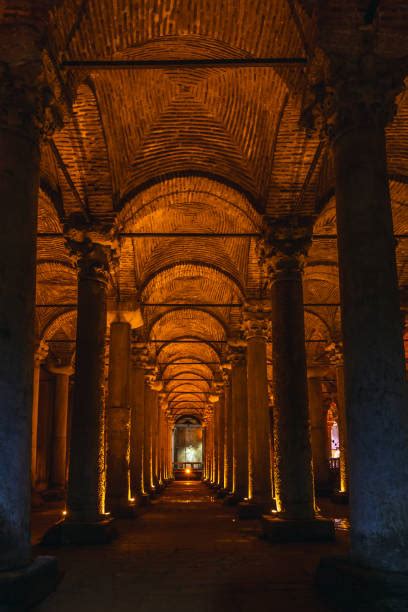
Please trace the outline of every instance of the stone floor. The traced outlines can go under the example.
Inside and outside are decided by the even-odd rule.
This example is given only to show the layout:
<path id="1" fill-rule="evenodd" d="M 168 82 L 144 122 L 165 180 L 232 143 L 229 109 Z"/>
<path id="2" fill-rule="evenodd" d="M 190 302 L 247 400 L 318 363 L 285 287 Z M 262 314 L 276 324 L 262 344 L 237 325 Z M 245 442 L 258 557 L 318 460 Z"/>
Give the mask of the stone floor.
<path id="1" fill-rule="evenodd" d="M 36 554 L 56 554 L 64 575 L 57 591 L 34 610 L 38 612 L 134 612 L 264 612 L 272 610 L 276 612 L 322 612 L 329 610 L 317 598 L 312 585 L 314 572 L 320 556 L 343 551 L 347 544 L 346 523 L 339 521 L 338 542 L 334 544 L 273 545 L 261 539 L 257 521 L 240 522 L 236 520 L 234 508 L 227 508 L 212 497 L 212 493 L 202 482 L 175 482 L 142 514 L 135 520 L 118 521 L 119 538 L 109 546 L 45 550 L 38 547 Z M 41 533 L 61 513 L 57 504 L 34 514 L 34 540 L 38 539 Z M 338 518 L 342 517 L 343 510 L 337 510 Z"/>

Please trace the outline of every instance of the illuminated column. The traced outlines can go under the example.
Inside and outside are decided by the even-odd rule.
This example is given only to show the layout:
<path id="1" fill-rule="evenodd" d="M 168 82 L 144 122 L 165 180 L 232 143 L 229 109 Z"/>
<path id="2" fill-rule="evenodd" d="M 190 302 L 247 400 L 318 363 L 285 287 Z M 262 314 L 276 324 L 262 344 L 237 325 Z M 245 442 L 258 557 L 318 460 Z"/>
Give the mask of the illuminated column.
<path id="1" fill-rule="evenodd" d="M 151 430 L 152 462 L 152 485 L 157 493 L 159 489 L 158 466 L 159 433 L 159 401 L 158 394 L 152 386 L 151 418 Z"/>
<path id="2" fill-rule="evenodd" d="M 149 386 L 149 382 L 151 378 L 150 374 L 145 375 L 146 380 L 145 385 L 144 408 L 145 427 L 144 428 L 144 485 L 146 493 L 153 493 L 154 491 L 153 475 L 152 470 L 152 418 L 154 399 L 154 393 Z"/>
<path id="3" fill-rule="evenodd" d="M 339 438 L 339 446 L 340 456 L 339 460 L 340 466 L 340 491 L 334 495 L 334 499 L 348 501 L 348 489 L 349 473 L 348 460 L 347 437 L 347 419 L 345 405 L 344 370 L 342 345 L 339 343 L 332 343 L 327 349 L 331 363 L 335 366 L 337 393 L 337 419 Z"/>
<path id="4" fill-rule="evenodd" d="M 62 491 L 66 488 L 67 459 L 67 435 L 68 417 L 70 377 L 74 372 L 72 365 L 61 366 L 57 366 L 53 364 L 48 364 L 47 369 L 56 376 L 54 411 L 53 441 L 52 454 L 51 479 L 52 485 Z"/>
<path id="5" fill-rule="evenodd" d="M 407 589 L 399 588 L 401 573 L 408 574 L 408 522 L 407 499 L 408 465 L 408 397 L 400 319 L 400 309 L 393 226 L 387 171 L 385 127 L 396 114 L 396 95 L 403 91 L 407 62 L 381 57 L 373 27 L 361 31 L 361 40 L 355 46 L 359 53 L 320 57 L 312 78 L 311 95 L 305 110 L 305 118 L 319 117 L 319 129 L 324 129 L 331 145 L 335 178 L 335 184 L 343 342 L 344 346 L 344 372 L 348 438 L 351 535 L 351 557 L 343 570 L 335 559 L 324 562 L 319 573 L 319 580 L 338 577 L 340 571 L 348 578 L 347 586 L 355 582 L 353 564 L 368 569 L 359 571 L 359 579 L 375 582 L 377 588 L 364 596 L 373 599 L 367 605 L 377 604 L 381 592 L 383 608 L 399 608 L 396 599 L 404 598 L 404 606 L 408 601 Z M 335 592 L 340 598 L 345 596 L 344 581 L 341 577 L 342 592 Z M 367 591 L 360 582 L 360 592 Z"/>
<path id="6" fill-rule="evenodd" d="M 218 485 L 220 489 L 224 489 L 224 463 L 225 441 L 225 394 L 224 390 L 220 389 L 220 396 L 218 404 L 218 422 L 217 424 L 219 433 L 218 442 L 218 470 L 217 479 Z"/>
<path id="7" fill-rule="evenodd" d="M 106 506 L 113 516 L 122 517 L 131 516 L 135 506 L 130 501 L 129 464 L 130 442 L 130 413 L 129 392 L 130 348 L 130 336 L 131 328 L 129 323 L 121 319 L 121 314 L 118 312 L 117 319 L 110 324 L 109 374 L 108 381 L 108 395 L 106 415 L 107 441 L 106 496 Z"/>
<path id="8" fill-rule="evenodd" d="M 224 376 L 225 398 L 225 435 L 224 458 L 224 490 L 229 493 L 231 493 L 233 489 L 233 438 L 232 415 L 231 384 L 230 382 L 229 369 L 224 369 Z"/>
<path id="9" fill-rule="evenodd" d="M 218 402 L 212 405 L 213 416 L 212 419 L 212 443 L 213 441 L 212 450 L 212 473 L 211 484 L 217 487 L 218 483 L 217 481 L 218 475 L 218 460 L 219 438 L 219 430 L 218 426 L 219 416 L 219 406 Z"/>
<path id="10" fill-rule="evenodd" d="M 46 544 L 76 544 L 104 543 L 110 540 L 114 534 L 111 523 L 105 514 L 104 433 L 105 400 L 104 383 L 105 340 L 107 316 L 107 292 L 110 268 L 112 264 L 116 246 L 107 227 L 91 229 L 84 224 L 67 228 L 67 242 L 78 261 L 78 288 L 76 366 L 74 396 L 71 425 L 70 456 L 66 518 L 49 531 L 44 538 Z"/>
<path id="11" fill-rule="evenodd" d="M 33 423 L 34 336 L 37 207 L 40 171 L 40 153 L 41 135 L 51 135 L 58 112 L 52 90 L 47 84 L 42 62 L 49 4 L 4 0 L 1 4 L 0 62 L 1 66 L 0 110 L 0 199 L 4 210 L 0 231 L 0 313 L 1 341 L 0 364 L 0 568 L 0 609 L 26 609 L 31 608 L 33 591 L 39 600 L 54 589 L 57 581 L 57 567 L 55 559 L 47 557 L 32 558 L 30 536 L 31 476 L 31 440 Z"/>
<path id="12" fill-rule="evenodd" d="M 40 379 L 40 372 L 41 364 L 47 357 L 49 348 L 47 344 L 43 339 L 37 345 L 34 352 L 34 365 L 33 376 L 32 399 L 32 419 L 31 442 L 31 479 L 32 485 L 34 489 L 37 481 L 37 450 L 38 444 L 37 440 L 38 436 L 39 395 Z"/>
<path id="13" fill-rule="evenodd" d="M 274 413 L 275 496 L 278 513 L 276 517 L 264 517 L 263 524 L 265 536 L 273 540 L 334 539 L 334 527 L 333 522 L 315 518 L 315 514 L 309 418 L 302 277 L 304 257 L 311 240 L 311 218 L 293 216 L 279 219 L 265 218 L 263 240 L 260 244 L 261 262 L 265 263 L 271 283 L 271 303 L 273 379 L 275 404 Z"/>
<path id="14" fill-rule="evenodd" d="M 237 503 L 248 497 L 248 425 L 247 392 L 246 351 L 246 343 L 240 340 L 229 342 L 229 355 L 228 359 L 231 364 L 231 389 L 233 440 L 233 493 L 226 498 L 225 503 L 230 504 Z"/>
<path id="15" fill-rule="evenodd" d="M 308 368 L 308 389 L 309 411 L 311 430 L 311 441 L 313 464 L 315 491 L 318 493 L 326 493 L 329 489 L 329 473 L 327 423 L 327 414 L 324 408 L 322 390 L 320 377 L 325 373 L 322 368 Z"/>
<path id="16" fill-rule="evenodd" d="M 244 312 L 244 331 L 247 344 L 247 366 L 248 426 L 249 491 L 248 495 L 249 501 L 239 505 L 239 517 L 244 518 L 256 518 L 271 510 L 272 502 L 272 490 L 270 460 L 270 431 L 267 368 L 267 339 L 270 326 L 270 308 L 261 303 L 254 303 L 248 306 Z"/>
<path id="17" fill-rule="evenodd" d="M 146 344 L 138 342 L 132 343 L 131 355 L 130 378 L 129 382 L 131 419 L 130 438 L 130 486 L 131 494 L 137 504 L 145 503 L 147 496 L 145 492 L 144 481 L 144 447 L 145 425 L 145 373 L 144 369 L 147 359 L 147 351 Z"/>
<path id="18" fill-rule="evenodd" d="M 208 484 L 211 484 L 213 477 L 213 418 L 212 414 L 208 410 L 207 423 L 207 447 L 206 451 L 208 467 L 208 473 L 207 477 L 208 481 Z"/>

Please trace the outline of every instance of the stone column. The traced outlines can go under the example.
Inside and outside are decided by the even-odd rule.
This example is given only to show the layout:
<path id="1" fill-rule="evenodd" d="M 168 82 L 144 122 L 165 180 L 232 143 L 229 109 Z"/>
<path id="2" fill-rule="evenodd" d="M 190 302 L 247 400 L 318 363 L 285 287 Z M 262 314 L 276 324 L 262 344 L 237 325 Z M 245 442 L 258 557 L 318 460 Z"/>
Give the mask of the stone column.
<path id="1" fill-rule="evenodd" d="M 261 260 L 266 266 L 268 276 L 271 280 L 273 381 L 275 403 L 274 416 L 275 494 L 278 513 L 276 517 L 266 517 L 263 522 L 265 535 L 272 540 L 334 539 L 334 526 L 332 521 L 316 519 L 315 513 L 309 419 L 302 276 L 303 259 L 311 238 L 311 218 L 293 217 L 275 219 L 265 218 L 263 240 L 259 246 Z"/>
<path id="2" fill-rule="evenodd" d="M 213 421 L 212 414 L 208 413 L 207 418 L 207 428 L 206 447 L 207 469 L 207 482 L 210 486 L 213 478 Z"/>
<path id="3" fill-rule="evenodd" d="M 248 443 L 249 479 L 248 502 L 240 503 L 238 511 L 240 518 L 259 518 L 266 512 L 270 512 L 272 505 L 272 490 L 270 460 L 270 434 L 267 365 L 267 340 L 270 327 L 270 309 L 261 303 L 256 303 L 248 305 L 244 313 L 244 331 L 247 344 L 247 367 L 248 423 Z"/>
<path id="4" fill-rule="evenodd" d="M 387 172 L 385 127 L 395 114 L 397 94 L 403 90 L 407 68 L 406 61 L 382 58 L 374 51 L 376 43 L 374 29 L 361 30 L 360 55 L 329 56 L 313 70 L 312 86 L 313 99 L 308 104 L 309 115 L 319 115 L 319 126 L 325 128 L 330 141 L 334 164 L 344 359 L 345 389 L 350 467 L 351 563 L 383 573 L 385 577 L 375 579 L 377 594 L 370 593 L 377 606 L 380 582 L 383 588 L 384 608 L 388 597 L 396 607 L 390 584 L 392 580 L 400 582 L 400 573 L 408 574 L 408 517 L 407 500 L 408 464 L 408 397 L 400 319 L 400 310 L 393 227 Z M 395 597 L 402 597 L 401 589 L 394 584 Z M 404 588 L 404 598 L 408 602 L 408 589 Z"/>
<path id="5" fill-rule="evenodd" d="M 105 401 L 104 382 L 105 340 L 107 317 L 107 292 L 110 268 L 114 253 L 114 244 L 108 227 L 90 228 L 85 224 L 67 228 L 67 241 L 78 262 L 78 301 L 77 314 L 76 371 L 71 426 L 70 457 L 66 516 L 64 521 L 58 524 L 48 532 L 43 541 L 48 544 L 79 544 L 104 543 L 110 540 L 114 534 L 111 522 L 105 512 L 105 467 L 104 454 Z"/>
<path id="6" fill-rule="evenodd" d="M 49 348 L 47 344 L 43 339 L 37 345 L 34 352 L 34 367 L 33 376 L 32 399 L 32 420 L 31 443 L 31 479 L 32 487 L 35 488 L 37 481 L 37 467 L 38 427 L 39 405 L 39 397 L 40 377 L 41 365 L 47 357 Z"/>
<path id="7" fill-rule="evenodd" d="M 217 480 L 218 486 L 220 490 L 224 490 L 224 463 L 225 441 L 225 393 L 221 390 L 218 406 L 218 421 L 217 423 L 219 435 L 218 438 L 218 467 Z"/>
<path id="8" fill-rule="evenodd" d="M 322 368 L 316 367 L 310 367 L 307 372 L 308 376 L 308 388 L 309 410 L 311 429 L 311 441 L 313 464 L 315 490 L 316 494 L 326 494 L 330 491 L 329 484 L 330 477 L 329 470 L 329 448 L 327 432 L 327 414 L 324 408 L 322 390 L 320 377 L 325 373 Z"/>
<path id="9" fill-rule="evenodd" d="M 32 562 L 30 536 L 31 479 L 30 475 L 33 378 L 37 203 L 40 167 L 40 136 L 47 123 L 46 100 L 51 98 L 51 91 L 46 86 L 42 69 L 42 47 L 46 25 L 46 2 L 40 7 L 28 2 L 16 8 L 14 2 L 2 2 L 0 50 L 1 78 L 0 109 L 0 197 L 4 210 L 0 232 L 0 276 L 1 280 L 0 307 L 1 348 L 0 355 L 0 387 L 1 405 L 0 428 L 0 606 L 29 609 L 34 588 L 39 599 L 55 587 L 57 575 L 56 561 L 39 557 Z"/>
<path id="10" fill-rule="evenodd" d="M 131 418 L 130 441 L 130 483 L 131 495 L 137 505 L 142 505 L 147 502 L 148 497 L 145 491 L 144 480 L 144 448 L 145 426 L 145 373 L 144 369 L 147 359 L 147 345 L 143 343 L 136 343 L 132 343 L 131 356 L 130 379 L 130 402 Z"/>
<path id="11" fill-rule="evenodd" d="M 230 504 L 238 503 L 248 497 L 248 424 L 247 391 L 246 352 L 246 342 L 238 340 L 234 342 L 229 343 L 229 354 L 228 359 L 231 364 L 231 389 L 233 440 L 233 493 L 226 498 L 225 503 Z"/>
<path id="12" fill-rule="evenodd" d="M 233 489 L 233 435 L 232 418 L 233 420 L 232 411 L 231 387 L 229 372 L 224 376 L 225 398 L 225 436 L 224 459 L 224 489 L 226 493 L 231 493 Z"/>
<path id="13" fill-rule="evenodd" d="M 145 385 L 144 408 L 144 420 L 145 424 L 144 431 L 144 461 L 143 465 L 144 477 L 144 489 L 147 494 L 150 494 L 154 492 L 152 472 L 152 438 L 151 421 L 153 393 L 149 385 L 150 375 L 145 375 Z"/>
<path id="14" fill-rule="evenodd" d="M 347 422 L 345 402 L 344 373 L 344 369 L 342 345 L 339 343 L 332 343 L 327 349 L 329 354 L 329 358 L 335 369 L 337 392 L 337 420 L 339 436 L 340 466 L 340 490 L 334 494 L 333 501 L 348 502 L 349 494 L 348 481 L 349 483 L 349 474 L 347 440 Z"/>
<path id="15" fill-rule="evenodd" d="M 110 326 L 109 368 L 108 383 L 108 394 L 106 416 L 107 439 L 106 468 L 106 507 L 114 517 L 124 517 L 133 516 L 135 505 L 131 502 L 129 465 L 130 447 L 130 411 L 129 392 L 130 348 L 130 335 L 131 331 L 130 324 L 123 320 L 120 311 Z"/>
<path id="16" fill-rule="evenodd" d="M 218 487 L 218 460 L 219 438 L 219 429 L 218 425 L 219 417 L 219 406 L 218 402 L 213 404 L 212 405 L 213 414 L 212 423 L 212 476 L 211 483 L 214 487 Z"/>
<path id="17" fill-rule="evenodd" d="M 51 478 L 52 486 L 56 488 L 61 498 L 63 498 L 66 485 L 67 463 L 67 437 L 68 419 L 69 397 L 70 377 L 74 372 L 72 365 L 55 365 L 51 363 L 46 365 L 49 372 L 55 374 L 56 380 L 54 410 L 53 444 L 52 449 L 52 455 Z"/>

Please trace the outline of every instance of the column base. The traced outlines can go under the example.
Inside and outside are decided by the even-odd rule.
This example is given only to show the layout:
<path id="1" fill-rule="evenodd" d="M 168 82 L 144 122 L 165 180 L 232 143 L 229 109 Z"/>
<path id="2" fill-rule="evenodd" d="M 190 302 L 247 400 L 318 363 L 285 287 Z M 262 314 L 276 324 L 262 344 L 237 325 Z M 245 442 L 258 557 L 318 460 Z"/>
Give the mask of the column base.
<path id="1" fill-rule="evenodd" d="M 115 505 L 109 507 L 110 513 L 113 518 L 124 519 L 129 519 L 134 518 L 137 514 L 137 505 L 134 501 L 127 504 L 123 504 L 115 506 Z"/>
<path id="2" fill-rule="evenodd" d="M 244 520 L 259 519 L 264 515 L 270 513 L 274 506 L 272 498 L 270 502 L 258 502 L 249 500 L 238 503 L 237 509 L 237 513 L 239 518 Z"/>
<path id="3" fill-rule="evenodd" d="M 145 507 L 149 505 L 150 503 L 150 495 L 146 493 L 137 493 L 135 497 L 135 505 L 138 507 Z"/>
<path id="4" fill-rule="evenodd" d="M 318 517 L 312 519 L 298 520 L 290 520 L 281 518 L 278 516 L 272 516 L 264 515 L 262 518 L 262 526 L 263 536 L 270 541 L 275 542 L 297 542 L 320 541 L 331 541 L 335 540 L 335 534 L 334 521 L 329 519 Z"/>
<path id="5" fill-rule="evenodd" d="M 113 539 L 117 537 L 117 533 L 113 525 L 113 519 L 105 519 L 105 520 L 94 522 L 77 522 L 66 520 L 59 521 L 46 532 L 41 541 L 41 544 L 48 546 L 81 545 L 102 545 L 110 543 Z"/>
<path id="6" fill-rule="evenodd" d="M 229 493 L 230 492 L 226 489 L 222 488 L 217 491 L 216 498 L 220 499 L 224 499 Z"/>
<path id="7" fill-rule="evenodd" d="M 331 497 L 331 501 L 334 503 L 343 505 L 347 505 L 349 502 L 349 496 L 348 492 L 336 491 L 332 493 Z"/>
<path id="8" fill-rule="evenodd" d="M 321 559 L 316 575 L 315 583 L 323 598 L 343 610 L 357 611 L 363 610 L 381 612 L 396 612 L 408 610 L 408 574 L 404 573 L 390 572 L 363 567 L 356 564 L 348 557 L 330 557 Z"/>
<path id="9" fill-rule="evenodd" d="M 224 499 L 223 503 L 227 506 L 234 506 L 238 504 L 242 501 L 243 501 L 243 497 L 236 493 L 229 493 Z"/>
<path id="10" fill-rule="evenodd" d="M 28 566 L 23 568 L 11 571 L 0 571 L 0 610 L 17 612 L 30 609 L 34 605 L 39 603 L 55 590 L 59 580 L 59 572 L 56 558 L 48 556 L 39 556 Z"/>

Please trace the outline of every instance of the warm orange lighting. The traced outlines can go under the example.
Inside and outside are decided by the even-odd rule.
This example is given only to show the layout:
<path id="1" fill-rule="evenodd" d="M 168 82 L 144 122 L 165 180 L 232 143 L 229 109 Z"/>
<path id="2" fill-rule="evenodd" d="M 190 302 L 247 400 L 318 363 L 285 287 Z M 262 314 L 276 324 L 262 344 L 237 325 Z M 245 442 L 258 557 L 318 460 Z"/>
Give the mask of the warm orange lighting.
<path id="1" fill-rule="evenodd" d="M 63 516 L 66 516 L 67 515 L 67 511 L 65 510 L 63 510 L 62 513 Z"/>
<path id="2" fill-rule="evenodd" d="M 191 469 L 190 468 L 186 468 L 185 471 L 186 474 L 191 474 Z"/>
<path id="3" fill-rule="evenodd" d="M 131 497 L 129 500 L 130 502 L 134 502 L 135 501 L 135 497 Z"/>

